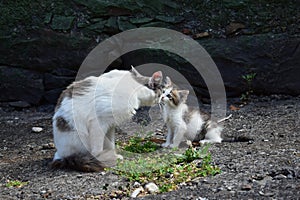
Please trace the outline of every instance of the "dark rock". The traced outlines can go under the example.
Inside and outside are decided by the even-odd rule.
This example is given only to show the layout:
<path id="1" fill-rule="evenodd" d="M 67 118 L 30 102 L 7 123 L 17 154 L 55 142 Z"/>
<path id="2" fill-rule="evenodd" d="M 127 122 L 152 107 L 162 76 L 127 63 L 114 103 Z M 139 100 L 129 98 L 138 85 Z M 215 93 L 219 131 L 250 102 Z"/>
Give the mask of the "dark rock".
<path id="1" fill-rule="evenodd" d="M 277 93 L 293 95 L 299 95 L 300 81 L 299 77 L 300 73 L 300 67 L 296 67 L 300 65 L 300 38 L 290 38 L 285 35 L 280 35 L 274 36 L 266 34 L 267 35 L 243 36 L 236 38 L 212 40 L 211 39 L 199 41 L 212 57 L 219 69 L 222 75 L 228 97 L 238 96 L 249 89 L 247 83 L 242 77 L 244 75 L 255 73 L 257 74 L 251 83 L 251 88 L 255 94 L 268 94 Z"/>
<path id="2" fill-rule="evenodd" d="M 130 23 L 127 18 L 123 19 L 125 18 L 118 17 L 117 23 L 119 28 L 119 30 L 123 31 L 136 28 L 136 26 Z"/>
<path id="3" fill-rule="evenodd" d="M 59 97 L 61 93 L 65 88 L 60 88 L 51 90 L 45 92 L 43 97 L 46 101 L 47 103 L 56 104 Z"/>
<path id="4" fill-rule="evenodd" d="M 9 105 L 13 107 L 20 108 L 26 108 L 30 107 L 30 104 L 28 102 L 24 101 L 18 101 L 14 102 L 10 102 Z"/>
<path id="5" fill-rule="evenodd" d="M 44 76 L 44 86 L 46 90 L 49 90 L 58 88 L 62 88 L 66 87 L 71 83 L 73 82 L 75 78 L 73 77 L 68 77 L 56 76 L 52 74 L 48 73 L 47 72 Z"/>
<path id="6" fill-rule="evenodd" d="M 102 20 L 100 17 L 100 19 L 96 19 L 98 20 L 93 24 L 90 25 L 86 27 L 86 30 L 95 32 L 96 33 L 102 33 L 103 31 L 103 29 L 105 25 L 107 22 L 106 20 Z"/>
<path id="7" fill-rule="evenodd" d="M 1 95 L 0 97 L 0 101 L 18 101 L 27 102 L 30 104 L 38 104 L 41 100 L 44 93 L 44 90 L 42 74 L 37 72 L 28 70 L 4 66 L 0 66 L 0 91 Z M 23 106 L 26 104 L 22 102 Z"/>
<path id="8" fill-rule="evenodd" d="M 185 19 L 182 17 L 176 16 L 178 17 L 174 16 L 176 17 L 172 16 L 169 16 L 159 15 L 155 17 L 157 19 L 164 22 L 169 23 L 173 23 L 173 24 L 181 22 Z"/>
<path id="9" fill-rule="evenodd" d="M 142 24 L 150 22 L 154 19 L 152 18 L 147 17 L 143 17 L 141 18 L 130 18 L 130 22 L 133 24 Z"/>
<path id="10" fill-rule="evenodd" d="M 68 17 L 64 16 L 54 15 L 52 20 L 51 27 L 52 29 L 57 30 L 67 30 L 71 29 L 72 26 L 75 19 L 75 17 L 71 16 Z"/>
<path id="11" fill-rule="evenodd" d="M 17 39 L 9 38 L 0 38 L 0 51 L 1 55 L 0 59 L 0 63 L 8 63 L 9 66 L 20 66 L 27 69 L 30 69 L 41 72 L 48 71 L 48 72 L 56 68 L 78 69 L 82 62 L 89 52 L 93 47 L 94 42 L 90 39 L 82 37 L 74 37 L 66 35 L 49 30 L 40 30 L 33 33 L 32 39 L 15 38 Z"/>
<path id="12" fill-rule="evenodd" d="M 68 69 L 66 68 L 57 68 L 55 69 L 51 72 L 53 75 L 61 76 L 70 77 L 75 77 L 77 73 L 77 71 Z"/>
<path id="13" fill-rule="evenodd" d="M 111 17 L 107 20 L 107 21 L 105 25 L 106 28 L 105 29 L 106 32 L 112 33 L 116 33 L 120 30 L 119 29 L 117 22 L 117 17 L 113 16 Z"/>
<path id="14" fill-rule="evenodd" d="M 171 25 L 167 23 L 163 22 L 149 22 L 151 23 L 147 23 L 140 26 L 141 27 L 165 27 L 166 28 L 171 27 Z"/>
<path id="15" fill-rule="evenodd" d="M 49 24 L 51 22 L 53 15 L 52 13 L 47 13 L 45 16 L 44 22 L 45 24 Z"/>

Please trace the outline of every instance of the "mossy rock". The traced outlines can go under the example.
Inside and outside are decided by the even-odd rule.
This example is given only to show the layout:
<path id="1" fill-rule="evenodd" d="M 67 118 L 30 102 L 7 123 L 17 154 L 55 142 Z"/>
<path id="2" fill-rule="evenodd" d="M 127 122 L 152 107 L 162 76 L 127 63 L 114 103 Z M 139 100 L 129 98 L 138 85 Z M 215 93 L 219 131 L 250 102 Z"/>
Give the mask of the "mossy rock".
<path id="1" fill-rule="evenodd" d="M 52 29 L 57 30 L 69 30 L 71 29 L 75 19 L 75 17 L 70 16 L 70 17 L 55 15 L 54 15 L 52 20 L 51 27 Z"/>

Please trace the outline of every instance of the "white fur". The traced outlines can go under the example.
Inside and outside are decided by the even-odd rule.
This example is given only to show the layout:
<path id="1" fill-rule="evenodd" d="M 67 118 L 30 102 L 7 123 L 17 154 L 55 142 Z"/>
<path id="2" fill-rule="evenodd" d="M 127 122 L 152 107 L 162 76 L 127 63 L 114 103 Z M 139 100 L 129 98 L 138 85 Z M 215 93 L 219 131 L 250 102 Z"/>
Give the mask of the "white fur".
<path id="1" fill-rule="evenodd" d="M 114 126 L 129 119 L 135 114 L 135 110 L 142 106 L 150 106 L 155 103 L 156 97 L 154 91 L 140 84 L 134 79 L 132 77 L 131 72 L 127 71 L 114 70 L 97 77 L 89 77 L 88 79 L 92 81 L 92 85 L 84 95 L 78 96 L 73 96 L 73 98 L 64 98 L 60 106 L 53 116 L 53 127 L 54 141 L 57 151 L 54 156 L 54 160 L 58 159 L 62 159 L 73 154 L 80 153 L 90 152 L 92 155 L 101 160 L 101 154 L 103 150 L 115 149 L 115 139 Z M 62 132 L 57 128 L 55 118 L 62 116 L 68 123 L 72 130 L 67 132 Z"/>

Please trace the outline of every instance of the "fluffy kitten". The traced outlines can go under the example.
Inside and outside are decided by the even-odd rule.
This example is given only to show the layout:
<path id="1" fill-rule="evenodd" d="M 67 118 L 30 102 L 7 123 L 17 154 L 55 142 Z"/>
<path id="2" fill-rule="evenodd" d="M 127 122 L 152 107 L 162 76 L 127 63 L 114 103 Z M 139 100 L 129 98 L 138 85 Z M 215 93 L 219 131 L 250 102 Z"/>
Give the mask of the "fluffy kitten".
<path id="1" fill-rule="evenodd" d="M 150 106 L 156 103 L 158 98 L 158 92 L 163 78 L 161 71 L 156 72 L 150 77 L 141 76 L 133 67 L 131 71 L 113 70 L 98 77 L 88 77 L 83 80 L 74 82 L 63 91 L 58 101 L 53 118 L 53 128 L 54 142 L 57 150 L 52 161 L 52 167 L 57 168 L 69 168 L 81 171 L 99 171 L 106 167 L 112 166 L 116 164 L 117 156 L 115 152 L 115 126 L 120 123 L 132 118 L 136 111 L 140 106 Z"/>
<path id="2" fill-rule="evenodd" d="M 161 145 L 164 147 L 178 147 L 181 142 L 186 140 L 195 141 L 199 141 L 202 143 L 220 143 L 222 140 L 221 135 L 222 127 L 218 123 L 211 120 L 210 119 L 209 115 L 203 113 L 198 110 L 194 110 L 189 108 L 185 102 L 189 93 L 189 90 L 177 90 L 172 83 L 170 78 L 166 76 L 166 80 L 162 92 L 162 94 L 159 99 L 159 103 L 162 105 L 163 113 L 163 119 L 167 126 L 168 133 L 167 135 L 166 142 Z"/>

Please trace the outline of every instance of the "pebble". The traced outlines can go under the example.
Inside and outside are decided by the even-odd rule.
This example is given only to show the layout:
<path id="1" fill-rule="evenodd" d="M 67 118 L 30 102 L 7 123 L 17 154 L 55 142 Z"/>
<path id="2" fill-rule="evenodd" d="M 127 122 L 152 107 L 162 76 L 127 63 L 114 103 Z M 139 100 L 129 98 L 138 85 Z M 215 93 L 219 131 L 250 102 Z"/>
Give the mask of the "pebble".
<path id="1" fill-rule="evenodd" d="M 40 133 L 42 130 L 43 132 L 43 128 L 39 127 L 32 127 L 32 131 L 36 133 Z"/>
<path id="2" fill-rule="evenodd" d="M 134 182 L 133 187 L 138 188 L 142 185 L 138 182 Z"/>
<path id="3" fill-rule="evenodd" d="M 159 188 L 158 187 L 155 183 L 151 182 L 145 185 L 145 189 L 152 194 L 155 193 L 159 192 Z"/>
<path id="4" fill-rule="evenodd" d="M 249 184 L 244 184 L 243 186 L 242 184 L 241 190 L 243 190 L 248 191 L 252 189 L 252 186 Z"/>
<path id="5" fill-rule="evenodd" d="M 140 193 L 144 191 L 145 190 L 141 187 L 140 187 L 136 189 L 135 189 L 130 196 L 132 198 L 136 198 Z"/>
<path id="6" fill-rule="evenodd" d="M 46 149 L 54 149 L 55 147 L 54 143 L 50 142 L 51 143 L 43 144 L 41 147 L 41 149 L 45 150 Z"/>
<path id="7" fill-rule="evenodd" d="M 273 178 L 279 180 L 288 178 L 284 175 L 282 174 L 278 174 L 280 175 L 277 175 Z"/>

